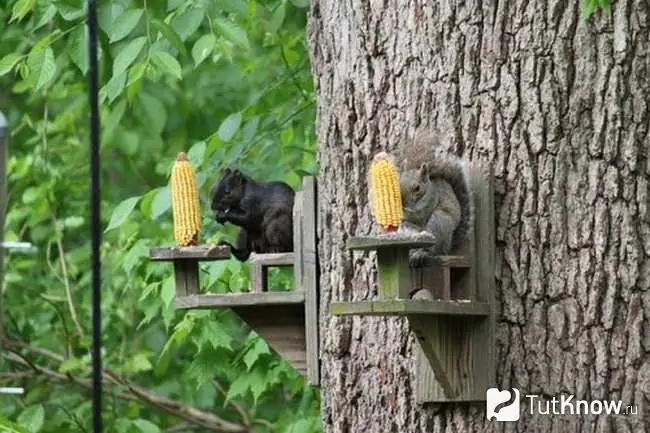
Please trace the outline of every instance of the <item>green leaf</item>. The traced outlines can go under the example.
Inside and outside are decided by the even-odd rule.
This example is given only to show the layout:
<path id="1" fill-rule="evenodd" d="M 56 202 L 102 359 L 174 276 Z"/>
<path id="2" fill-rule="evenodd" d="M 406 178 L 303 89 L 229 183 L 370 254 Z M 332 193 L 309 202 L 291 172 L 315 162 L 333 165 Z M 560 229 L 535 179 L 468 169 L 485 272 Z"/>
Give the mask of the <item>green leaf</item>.
<path id="1" fill-rule="evenodd" d="M 261 355 L 270 353 L 268 346 L 264 340 L 260 337 L 256 337 L 256 341 L 246 352 L 243 358 L 248 370 L 250 370 Z"/>
<path id="2" fill-rule="evenodd" d="M 18 53 L 9 53 L 0 60 L 0 77 L 10 72 L 20 60 L 24 57 Z"/>
<path id="3" fill-rule="evenodd" d="M 26 15 L 32 11 L 36 4 L 36 0 L 18 0 L 14 5 L 12 11 L 12 16 L 10 22 L 16 21 L 20 22 Z"/>
<path id="4" fill-rule="evenodd" d="M 188 55 L 187 50 L 183 42 L 180 37 L 172 27 L 166 23 L 156 19 L 149 21 L 153 28 L 157 29 L 163 35 L 165 39 L 169 42 L 184 55 Z"/>
<path id="5" fill-rule="evenodd" d="M 146 355 L 142 353 L 140 353 L 130 360 L 130 369 L 129 369 L 132 373 L 136 373 L 153 370 L 153 366 Z"/>
<path id="6" fill-rule="evenodd" d="M 146 44 L 147 40 L 146 36 L 141 36 L 134 39 L 125 46 L 115 58 L 113 66 L 113 75 L 118 75 L 126 71 L 129 66 L 134 62 Z"/>
<path id="7" fill-rule="evenodd" d="M 133 421 L 133 425 L 137 427 L 141 433 L 161 433 L 161 429 L 157 426 L 149 421 L 142 419 L 138 419 Z"/>
<path id="8" fill-rule="evenodd" d="M 86 15 L 86 6 L 87 2 L 69 1 L 67 5 L 65 1 L 60 1 L 57 6 L 58 6 L 58 11 L 62 18 L 67 21 L 74 21 Z M 83 5 L 80 9 L 79 4 Z"/>
<path id="9" fill-rule="evenodd" d="M 79 69 L 85 75 L 88 70 L 88 41 L 87 26 L 81 25 L 72 33 L 70 40 L 70 57 L 73 62 Z"/>
<path id="10" fill-rule="evenodd" d="M 187 153 L 188 158 L 194 167 L 200 167 L 203 163 L 204 158 L 207 146 L 204 141 L 199 141 L 192 146 Z"/>
<path id="11" fill-rule="evenodd" d="M 80 216 L 71 216 L 73 217 L 69 217 L 65 218 L 64 222 L 64 226 L 68 228 L 76 228 L 81 227 L 84 223 L 84 218 Z"/>
<path id="12" fill-rule="evenodd" d="M 41 404 L 30 406 L 26 409 L 18 416 L 17 420 L 18 424 L 23 425 L 29 432 L 35 433 L 39 431 L 43 426 L 44 422 L 44 409 L 42 405 Z"/>
<path id="13" fill-rule="evenodd" d="M 0 414 L 0 433 L 30 433 L 21 426 L 15 424 L 11 422 L 5 418 Z"/>
<path id="14" fill-rule="evenodd" d="M 122 225 L 127 219 L 130 215 L 134 209 L 140 198 L 140 196 L 137 196 L 126 199 L 116 206 L 112 213 L 110 221 L 105 231 L 107 232 Z"/>
<path id="15" fill-rule="evenodd" d="M 228 116 L 221 124 L 218 130 L 218 135 L 221 140 L 225 142 L 229 141 L 233 138 L 240 126 L 242 120 L 242 116 L 241 112 L 237 112 Z"/>
<path id="16" fill-rule="evenodd" d="M 172 278 L 167 278 L 162 286 L 161 293 L 161 298 L 165 306 L 168 308 L 170 307 L 174 299 L 175 294 L 174 279 Z"/>
<path id="17" fill-rule="evenodd" d="M 284 22 L 286 14 L 286 3 L 282 2 L 279 6 L 277 6 L 272 15 L 271 21 L 270 32 L 274 33 L 278 31 L 282 26 Z"/>
<path id="18" fill-rule="evenodd" d="M 247 393 L 250 388 L 250 375 L 240 375 L 235 381 L 231 383 L 226 396 L 225 403 L 237 397 L 245 398 Z"/>
<path id="19" fill-rule="evenodd" d="M 171 194 L 169 185 L 159 189 L 153 200 L 152 204 L 152 208 L 151 219 L 154 220 L 166 212 L 171 208 Z"/>
<path id="20" fill-rule="evenodd" d="M 50 23 L 55 16 L 57 12 L 57 7 L 53 4 L 49 4 L 43 12 L 37 24 L 35 29 L 38 29 L 43 26 Z"/>
<path id="21" fill-rule="evenodd" d="M 116 42 L 121 40 L 130 34 L 137 25 L 143 15 L 144 11 L 141 9 L 130 9 L 121 14 L 119 18 L 114 22 L 111 28 L 110 42 Z"/>
<path id="22" fill-rule="evenodd" d="M 139 96 L 139 101 L 142 105 L 144 118 L 149 122 L 148 126 L 157 133 L 161 133 L 167 120 L 167 112 L 162 102 L 156 98 L 147 93 L 141 93 Z"/>
<path id="23" fill-rule="evenodd" d="M 27 62 L 31 73 L 31 77 L 33 80 L 34 90 L 39 90 L 50 85 L 56 74 L 56 64 L 53 50 L 49 46 L 45 48 L 30 52 Z"/>
<path id="24" fill-rule="evenodd" d="M 69 357 L 64 362 L 59 365 L 58 371 L 61 373 L 66 373 L 74 371 L 83 367 L 85 365 L 81 359 L 74 357 Z"/>
<path id="25" fill-rule="evenodd" d="M 172 56 L 166 52 L 160 51 L 155 51 L 151 56 L 152 62 L 157 66 L 165 73 L 179 80 L 182 79 L 182 69 L 180 63 Z"/>
<path id="26" fill-rule="evenodd" d="M 224 36 L 241 47 L 245 49 L 249 49 L 250 45 L 246 31 L 234 23 L 221 18 L 216 18 L 214 22 L 220 30 Z"/>
<path id="27" fill-rule="evenodd" d="M 310 3 L 309 0 L 291 0 L 291 1 L 296 7 L 301 8 L 306 8 L 308 7 Z"/>
<path id="28" fill-rule="evenodd" d="M 180 38 L 184 41 L 191 35 L 195 34 L 200 26 L 205 16 L 205 12 L 203 8 L 191 8 L 182 14 L 173 18 L 171 24 L 172 28 L 176 31 Z"/>
<path id="29" fill-rule="evenodd" d="M 123 73 L 117 75 L 113 75 L 103 90 L 105 91 L 111 103 L 121 94 L 125 87 L 126 83 L 127 73 L 123 72 Z"/>
<path id="30" fill-rule="evenodd" d="M 192 49 L 192 56 L 194 60 L 196 66 L 202 63 L 213 51 L 216 45 L 216 37 L 213 33 L 209 33 L 202 36 L 197 40 Z"/>
<path id="31" fill-rule="evenodd" d="M 143 239 L 139 239 L 133 246 L 123 258 L 122 263 L 122 267 L 127 274 L 131 272 L 140 262 L 142 258 L 148 257 L 148 253 L 147 242 Z"/>

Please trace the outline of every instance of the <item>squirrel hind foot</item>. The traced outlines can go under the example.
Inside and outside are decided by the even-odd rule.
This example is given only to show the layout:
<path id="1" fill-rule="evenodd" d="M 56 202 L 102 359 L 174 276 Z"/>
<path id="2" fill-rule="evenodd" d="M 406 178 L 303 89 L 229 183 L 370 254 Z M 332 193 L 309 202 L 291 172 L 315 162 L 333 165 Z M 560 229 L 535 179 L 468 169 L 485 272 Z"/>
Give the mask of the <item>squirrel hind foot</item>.
<path id="1" fill-rule="evenodd" d="M 429 250 L 420 248 L 409 251 L 409 266 L 412 268 L 418 268 L 433 267 L 439 265 L 439 261 Z"/>

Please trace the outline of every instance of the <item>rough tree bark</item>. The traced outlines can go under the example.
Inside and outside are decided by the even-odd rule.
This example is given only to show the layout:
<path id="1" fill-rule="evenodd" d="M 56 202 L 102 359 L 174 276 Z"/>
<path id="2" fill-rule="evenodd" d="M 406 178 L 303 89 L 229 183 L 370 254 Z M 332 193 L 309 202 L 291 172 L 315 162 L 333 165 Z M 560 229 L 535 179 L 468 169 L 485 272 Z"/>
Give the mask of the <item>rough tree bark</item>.
<path id="1" fill-rule="evenodd" d="M 612 15 L 582 20 L 578 1 L 477 1 L 459 2 L 412 0 L 312 0 L 309 33 L 312 64 L 318 95 L 318 135 L 320 146 L 319 205 L 319 250 L 321 262 L 322 388 L 323 421 L 327 432 L 600 432 L 650 432 L 650 168 L 648 127 L 650 120 L 650 3 L 628 0 L 614 2 Z M 370 156 L 380 149 L 392 150 L 413 136 L 415 129 L 435 127 L 440 131 L 445 146 L 457 154 L 494 165 L 496 180 L 496 296 L 499 304 L 497 338 L 497 383 L 501 388 L 516 386 L 524 393 L 547 395 L 573 394 L 582 399 L 611 399 L 638 406 L 638 416 L 529 416 L 526 409 L 518 423 L 488 423 L 483 405 L 454 405 L 422 408 L 414 402 L 412 339 L 403 320 L 394 318 L 338 318 L 326 314 L 330 301 L 372 299 L 376 294 L 373 262 L 368 255 L 350 254 L 344 247 L 347 237 L 369 233 L 371 225 L 365 181 Z"/>

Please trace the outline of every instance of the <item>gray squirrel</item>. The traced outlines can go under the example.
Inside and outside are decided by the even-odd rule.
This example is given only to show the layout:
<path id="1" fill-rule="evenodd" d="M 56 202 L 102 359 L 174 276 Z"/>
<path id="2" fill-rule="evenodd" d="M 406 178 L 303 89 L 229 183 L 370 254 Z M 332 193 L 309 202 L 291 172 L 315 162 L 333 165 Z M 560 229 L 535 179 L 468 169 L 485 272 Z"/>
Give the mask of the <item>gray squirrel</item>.
<path id="1" fill-rule="evenodd" d="M 400 181 L 400 189 L 404 211 L 404 229 L 409 230 L 426 231 L 433 235 L 436 244 L 431 247 L 411 250 L 409 254 L 409 263 L 411 267 L 434 266 L 438 263 L 435 256 L 448 254 L 466 242 L 472 232 L 474 217 L 474 206 L 471 188 L 469 184 L 467 166 L 466 162 L 457 156 L 446 155 L 436 150 L 436 144 L 434 139 L 421 139 L 409 142 L 396 151 L 396 160 Z"/>

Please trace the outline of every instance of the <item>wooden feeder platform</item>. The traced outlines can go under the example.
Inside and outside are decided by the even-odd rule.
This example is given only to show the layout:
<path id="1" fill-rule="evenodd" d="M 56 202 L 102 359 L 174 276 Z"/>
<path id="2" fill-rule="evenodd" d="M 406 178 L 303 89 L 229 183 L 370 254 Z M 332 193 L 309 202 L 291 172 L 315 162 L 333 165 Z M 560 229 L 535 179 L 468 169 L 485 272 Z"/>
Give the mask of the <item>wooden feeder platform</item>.
<path id="1" fill-rule="evenodd" d="M 316 184 L 312 177 L 303 178 L 303 190 L 296 193 L 293 212 L 294 240 L 294 251 L 286 253 L 262 254 L 252 253 L 248 261 L 251 267 L 251 284 L 249 292 L 222 294 L 204 294 L 200 292 L 199 264 L 206 261 L 227 260 L 231 258 L 230 248 L 226 246 L 208 245 L 181 247 L 176 246 L 152 248 L 149 255 L 150 260 L 172 262 L 174 267 L 176 296 L 175 307 L 181 310 L 228 308 L 238 315 L 262 337 L 277 354 L 283 357 L 313 385 L 319 385 L 318 308 L 318 265 L 316 246 Z M 271 291 L 268 285 L 268 268 L 273 267 L 294 267 L 294 291 Z"/>
<path id="2" fill-rule="evenodd" d="M 395 233 L 351 238 L 346 246 L 351 250 L 376 251 L 378 278 L 378 299 L 357 301 L 331 302 L 329 312 L 334 315 L 389 316 L 401 316 L 406 318 L 416 338 L 416 396 L 419 403 L 437 402 L 485 401 L 486 389 L 495 386 L 495 366 L 494 235 L 493 175 L 474 165 L 469 173 L 475 209 L 474 227 L 468 244 L 451 255 L 437 257 L 438 266 L 423 268 L 409 268 L 409 250 L 434 245 L 434 240 L 426 235 Z"/>

